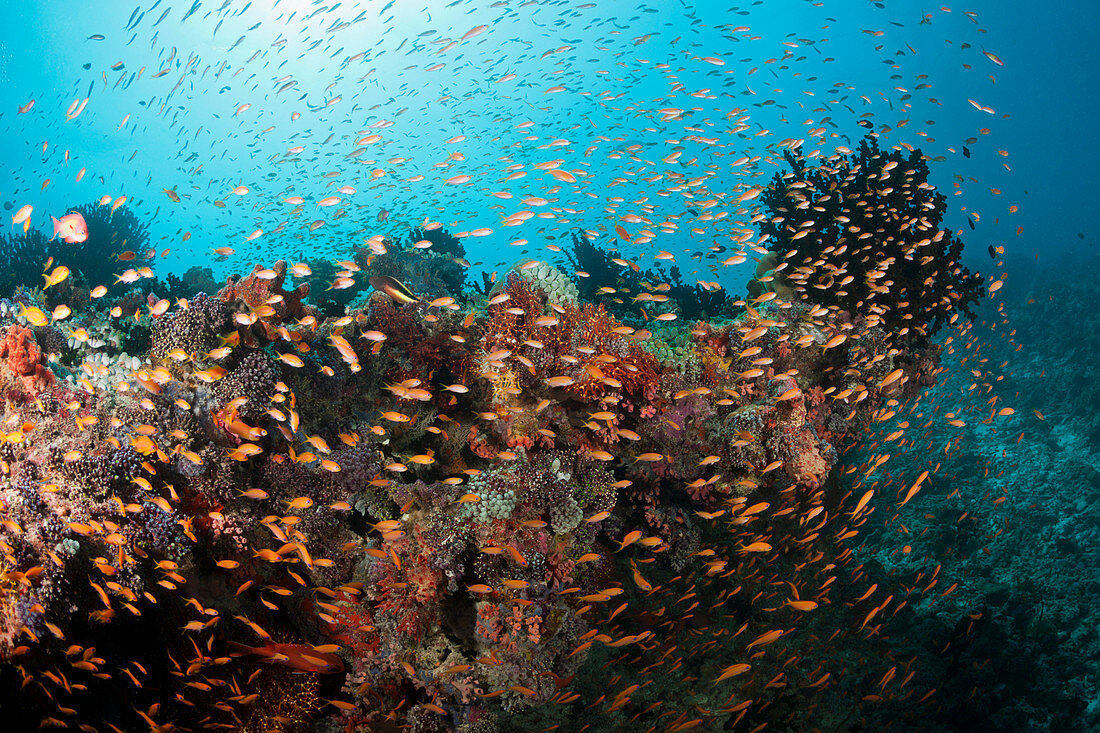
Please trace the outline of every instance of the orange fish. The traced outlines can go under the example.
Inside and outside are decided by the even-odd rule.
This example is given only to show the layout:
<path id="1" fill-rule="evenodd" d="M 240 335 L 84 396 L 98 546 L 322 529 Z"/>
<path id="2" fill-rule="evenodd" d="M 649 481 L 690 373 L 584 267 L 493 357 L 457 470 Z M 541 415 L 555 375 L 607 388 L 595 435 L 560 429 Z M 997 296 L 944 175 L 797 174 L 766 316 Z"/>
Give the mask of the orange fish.
<path id="1" fill-rule="evenodd" d="M 744 663 L 737 663 L 722 670 L 721 674 L 715 681 L 716 684 L 730 678 L 744 673 L 751 669 L 751 665 Z"/>
<path id="2" fill-rule="evenodd" d="M 814 610 L 818 607 L 818 603 L 814 601 L 798 600 L 789 600 L 785 603 L 796 610 L 806 612 Z"/>
<path id="3" fill-rule="evenodd" d="M 330 674 L 341 673 L 344 669 L 344 664 L 340 657 L 333 653 L 317 651 L 309 645 L 268 642 L 262 647 L 250 647 L 230 640 L 229 644 L 237 650 L 229 656 L 239 656 L 250 654 L 262 657 L 304 673 Z"/>
<path id="4" fill-rule="evenodd" d="M 633 530 L 625 536 L 616 552 L 620 551 L 626 547 L 632 544 L 641 538 L 642 534 L 641 530 Z"/>
<path id="5" fill-rule="evenodd" d="M 780 638 L 785 633 L 781 630 L 773 630 L 763 634 L 748 644 L 746 650 L 753 648 L 755 646 L 764 646 L 773 642 Z"/>

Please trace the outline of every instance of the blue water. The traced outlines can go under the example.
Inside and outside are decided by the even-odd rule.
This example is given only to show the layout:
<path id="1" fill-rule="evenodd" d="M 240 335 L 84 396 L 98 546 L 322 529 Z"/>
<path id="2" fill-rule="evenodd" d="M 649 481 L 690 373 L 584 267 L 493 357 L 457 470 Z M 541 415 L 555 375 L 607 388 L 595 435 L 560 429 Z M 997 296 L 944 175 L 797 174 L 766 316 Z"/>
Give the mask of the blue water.
<path id="1" fill-rule="evenodd" d="M 565 224 L 498 229 L 499 216 L 521 208 L 484 195 L 495 191 L 539 195 L 554 183 L 541 173 L 502 183 L 507 164 L 534 165 L 569 151 L 593 192 L 645 164 L 607 153 L 640 144 L 657 168 L 670 138 L 684 139 L 685 125 L 658 124 L 654 107 L 692 107 L 704 131 L 728 131 L 741 108 L 750 115 L 749 128 L 719 151 L 685 140 L 682 158 L 714 165 L 715 189 L 737 184 L 728 158 L 759 154 L 778 140 L 801 137 L 826 116 L 840 143 L 854 139 L 856 116 L 871 112 L 876 123 L 892 127 L 885 141 L 908 142 L 946 160 L 934 169 L 937 185 L 949 190 L 962 175 L 961 196 L 951 202 L 959 227 L 965 210 L 983 214 L 982 239 L 1005 245 L 1010 257 L 1052 242 L 1070 242 L 1088 226 L 1074 215 L 1087 210 L 1087 176 L 1097 157 L 1085 141 L 1092 127 L 1086 79 L 1097 52 L 1086 36 L 1091 5 L 1062 4 L 1037 14 L 998 3 L 946 11 L 892 3 L 887 8 L 770 2 L 741 10 L 666 4 L 622 9 L 597 3 L 581 10 L 568 5 L 483 8 L 465 3 L 424 11 L 368 4 L 254 3 L 217 10 L 205 2 L 183 23 L 184 8 L 161 4 L 123 31 L 134 8 L 121 3 L 93 6 L 18 2 L 4 6 L 3 89 L 8 202 L 34 204 L 39 221 L 73 202 L 127 194 L 132 211 L 150 222 L 156 247 L 173 250 L 160 266 L 179 270 L 203 261 L 214 246 L 235 246 L 244 264 L 280 245 L 269 236 L 246 245 L 249 232 L 276 228 L 290 209 L 279 198 L 293 193 L 314 201 L 342 183 L 358 188 L 343 222 L 311 205 L 277 237 L 290 245 L 338 255 L 369 232 L 379 208 L 393 212 L 390 224 L 437 220 L 463 229 L 496 228 L 480 258 L 489 266 L 519 257 L 526 248 L 502 249 L 517 239 L 528 239 L 530 252 L 566 228 Z M 360 159 L 377 163 L 360 165 L 347 161 L 356 133 L 384 120 L 396 123 Z M 727 234 L 720 224 L 704 236 L 671 240 L 665 249 L 695 248 Z M 568 185 L 556 205 L 588 211 L 594 202 Z M 628 180 L 613 191 L 628 202 L 644 195 L 644 185 Z M 450 40 L 483 23 L 490 30 L 441 53 Z M 64 120 L 70 102 L 89 97 L 88 107 L 73 121 Z M 448 186 L 441 182 L 460 172 L 474 177 L 468 185 Z M 174 206 L 160 190 L 173 189 L 192 198 Z M 306 237 L 302 225 L 319 218 L 327 225 Z M 239 201 L 228 193 L 242 183 L 254 193 Z M 984 48 L 1006 61 L 1000 68 L 979 53 Z M 35 99 L 32 113 L 19 117 L 15 108 Z M 967 160 L 960 151 L 969 137 L 978 137 Z M 992 116 L 969 106 L 968 98 L 996 111 Z M 697 60 L 708 55 L 723 59 L 723 68 Z M 538 149 L 559 139 L 571 141 L 567 147 Z M 753 168 L 768 177 L 774 168 L 763 162 Z M 466 157 L 439 169 L 452 152 Z M 80 185 L 73 182 L 80 167 L 89 172 Z M 377 168 L 386 175 L 372 181 L 366 175 Z M 576 222 L 605 232 L 606 224 Z M 753 137 L 765 128 L 776 136 Z"/>
<path id="2" fill-rule="evenodd" d="M 556 262 L 576 229 L 645 270 L 674 254 L 685 283 L 715 282 L 739 298 L 756 264 L 728 260 L 741 243 L 760 246 L 752 212 L 735 199 L 785 169 L 782 151 L 802 139 L 802 152 L 830 156 L 842 145 L 854 150 L 870 124 L 883 148 L 917 146 L 930 160 L 930 182 L 948 197 L 945 224 L 967 243 L 961 262 L 1003 288 L 984 297 L 969 331 L 950 330 L 940 382 L 911 407 L 922 434 L 903 449 L 874 447 L 894 423 L 842 455 L 831 491 L 858 492 L 844 469 L 894 451 L 883 478 L 911 482 L 918 472 L 943 463 L 931 484 L 905 511 L 881 510 L 856 555 L 878 582 L 908 584 L 931 563 L 943 567 L 937 593 L 956 583 L 959 590 L 939 600 L 915 599 L 883 641 L 851 648 L 848 683 L 868 658 L 917 661 L 912 688 L 860 709 L 780 695 L 776 713 L 700 723 L 730 730 L 783 729 L 1060 731 L 1100 729 L 1100 649 L 1095 635 L 1098 461 L 1096 314 L 1089 297 L 1100 254 L 1093 225 L 1097 103 L 1090 89 L 1100 56 L 1094 37 L 1100 7 L 1077 0 L 1042 5 L 984 0 L 949 8 L 910 2 L 811 2 L 779 0 L 733 5 L 679 2 L 454 2 L 450 3 L 163 0 L 139 3 L 17 0 L 0 5 L 0 200 L 8 217 L 29 203 L 31 226 L 51 233 L 50 218 L 107 197 L 147 224 L 153 257 L 114 263 L 113 273 L 144 263 L 161 279 L 203 266 L 219 281 L 277 261 L 351 260 L 356 247 L 436 223 L 463 237 L 470 285 L 527 257 Z M 577 729 L 584 713 L 528 709 L 496 720 L 500 730 Z M 703 693 L 687 702 L 694 681 L 669 681 L 649 699 L 679 710 L 711 703 Z M 576 677 L 583 702 L 611 691 L 594 662 Z M 993 396 L 1016 409 L 1009 425 L 983 423 Z M 688 714 L 645 723 L 660 731 L 691 721 Z M 717 652 L 695 665 L 709 675 L 723 657 Z M 944 427 L 946 412 L 969 415 L 962 427 Z M 940 701 L 922 708 L 913 701 L 932 688 Z M 608 714 L 607 730 L 630 726 L 630 718 Z M 694 629 L 668 631 L 682 645 Z M 961 631 L 978 614 L 978 632 Z"/>

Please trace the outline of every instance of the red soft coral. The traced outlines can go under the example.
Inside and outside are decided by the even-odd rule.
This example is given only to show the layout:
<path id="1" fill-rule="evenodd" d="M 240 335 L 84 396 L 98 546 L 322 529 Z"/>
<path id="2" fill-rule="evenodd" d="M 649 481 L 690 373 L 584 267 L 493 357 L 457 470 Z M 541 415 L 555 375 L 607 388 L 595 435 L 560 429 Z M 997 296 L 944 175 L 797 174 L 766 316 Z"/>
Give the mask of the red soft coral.
<path id="1" fill-rule="evenodd" d="M 25 392 L 32 395 L 53 385 L 55 380 L 53 372 L 43 363 L 43 355 L 30 329 L 14 323 L 7 330 L 0 344 L 0 358 L 6 358 L 8 367 L 15 376 L 20 378 Z"/>
<path id="2" fill-rule="evenodd" d="M 572 395 L 583 401 L 597 401 L 611 394 L 642 393 L 656 384 L 660 367 L 654 356 L 643 348 L 634 337 L 628 338 L 624 325 L 610 315 L 602 305 L 584 304 L 575 315 L 576 324 L 575 345 L 587 347 L 589 358 L 577 364 L 575 382 L 567 388 Z M 565 306 L 567 314 L 572 306 Z"/>

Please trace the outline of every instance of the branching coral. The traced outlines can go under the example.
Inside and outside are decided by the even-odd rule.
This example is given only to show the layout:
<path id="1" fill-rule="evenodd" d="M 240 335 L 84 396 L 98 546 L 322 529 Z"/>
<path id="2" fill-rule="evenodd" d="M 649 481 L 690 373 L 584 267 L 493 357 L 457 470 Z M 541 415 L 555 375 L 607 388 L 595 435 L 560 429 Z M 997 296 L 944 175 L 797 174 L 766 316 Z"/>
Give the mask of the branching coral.
<path id="1" fill-rule="evenodd" d="M 723 289 L 699 284 L 684 284 L 679 268 L 674 265 L 666 272 L 660 269 L 642 269 L 623 260 L 614 249 L 597 247 L 584 233 L 572 232 L 570 247 L 564 254 L 574 271 L 586 273 L 577 282 L 582 299 L 598 303 L 601 289 L 614 284 L 619 291 L 634 296 L 632 302 L 615 299 L 606 305 L 620 318 L 640 315 L 638 303 L 661 302 L 680 311 L 685 319 L 713 318 L 728 313 L 732 301 Z"/>
<path id="2" fill-rule="evenodd" d="M 149 251 L 149 225 L 125 206 L 113 207 L 94 202 L 69 209 L 81 213 L 87 225 L 88 237 L 84 242 L 73 245 L 65 243 L 64 259 L 74 263 L 73 267 L 81 274 L 88 288 L 100 284 L 110 286 L 116 283 L 113 269 L 117 263 L 111 256 L 132 252 L 135 259 L 141 260 L 141 266 L 154 267 L 156 250 Z"/>
<path id="3" fill-rule="evenodd" d="M 770 246 L 789 267 L 773 281 L 782 290 L 784 277 L 802 299 L 854 313 L 871 313 L 900 339 L 927 338 L 958 312 L 971 317 L 971 306 L 982 293 L 982 278 L 960 264 L 963 242 L 941 226 L 946 210 L 946 198 L 928 183 L 929 168 L 921 151 L 881 150 L 877 135 L 868 135 L 852 155 L 836 156 L 812 167 L 799 151 L 783 151 L 792 171 L 777 174 L 760 199 L 768 209 L 760 228 L 770 239 Z M 804 211 L 814 212 L 808 220 Z M 766 271 L 778 272 L 776 265 Z"/>

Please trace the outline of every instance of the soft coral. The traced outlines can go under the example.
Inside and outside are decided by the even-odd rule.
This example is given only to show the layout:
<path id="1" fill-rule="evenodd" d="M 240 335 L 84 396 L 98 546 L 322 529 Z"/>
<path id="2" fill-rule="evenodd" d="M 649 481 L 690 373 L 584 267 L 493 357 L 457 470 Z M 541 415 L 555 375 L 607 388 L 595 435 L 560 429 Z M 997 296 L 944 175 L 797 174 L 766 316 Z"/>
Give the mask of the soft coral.
<path id="1" fill-rule="evenodd" d="M 20 378 L 25 392 L 32 395 L 52 385 L 55 380 L 53 372 L 43 364 L 43 355 L 30 328 L 14 323 L 7 330 L 0 344 L 0 358 L 6 358 L 8 367 L 15 376 Z"/>

